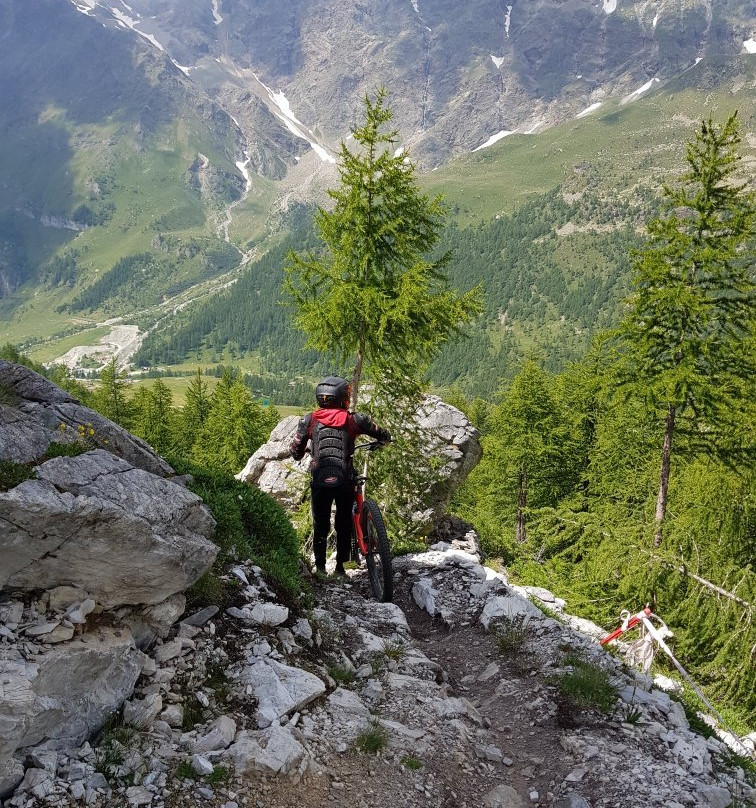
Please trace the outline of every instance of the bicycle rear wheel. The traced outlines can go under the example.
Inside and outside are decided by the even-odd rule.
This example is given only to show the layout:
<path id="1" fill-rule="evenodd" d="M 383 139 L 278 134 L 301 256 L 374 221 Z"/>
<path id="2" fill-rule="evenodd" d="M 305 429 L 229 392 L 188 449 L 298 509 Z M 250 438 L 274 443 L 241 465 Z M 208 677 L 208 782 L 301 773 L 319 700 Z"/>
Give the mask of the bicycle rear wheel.
<path id="1" fill-rule="evenodd" d="M 378 506 L 373 500 L 366 499 L 363 505 L 362 512 L 363 527 L 367 549 L 366 562 L 371 589 L 375 598 L 382 602 L 391 602 L 393 595 L 393 575 L 391 555 L 385 526 L 382 515 Z"/>

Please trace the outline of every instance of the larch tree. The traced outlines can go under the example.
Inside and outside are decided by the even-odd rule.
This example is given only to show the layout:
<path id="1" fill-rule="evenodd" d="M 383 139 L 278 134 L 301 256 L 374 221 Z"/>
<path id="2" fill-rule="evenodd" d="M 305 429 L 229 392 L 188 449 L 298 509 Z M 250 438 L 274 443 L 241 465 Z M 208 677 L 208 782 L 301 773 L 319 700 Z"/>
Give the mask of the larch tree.
<path id="1" fill-rule="evenodd" d="M 629 367 L 634 385 L 640 385 L 648 402 L 664 419 L 663 439 L 654 525 L 654 547 L 662 544 L 675 431 L 682 415 L 690 418 L 697 439 L 715 448 L 733 409 L 742 409 L 744 398 L 752 398 L 756 364 L 753 350 L 754 316 L 754 194 L 735 180 L 740 139 L 737 113 L 719 127 L 708 118 L 687 146 L 687 171 L 675 186 L 664 185 L 662 215 L 648 224 L 649 245 L 637 255 L 634 267 L 634 294 L 621 332 L 629 349 Z"/>
<path id="2" fill-rule="evenodd" d="M 131 424 L 132 410 L 126 391 L 128 384 L 125 379 L 126 374 L 118 370 L 115 359 L 112 359 L 101 371 L 100 381 L 93 396 L 93 406 L 104 416 L 124 427 L 129 428 Z"/>
<path id="3" fill-rule="evenodd" d="M 322 244 L 321 251 L 290 255 L 285 287 L 294 306 L 296 325 L 308 335 L 308 346 L 332 356 L 342 368 L 352 367 L 352 404 L 356 407 L 363 373 L 378 388 L 389 388 L 394 397 L 417 393 L 422 371 L 439 347 L 479 311 L 477 290 L 462 295 L 449 288 L 444 270 L 449 255 L 431 258 L 445 217 L 440 198 L 430 198 L 420 192 L 415 177 L 415 169 L 401 149 L 397 149 L 397 130 L 386 129 L 393 116 L 386 104 L 386 89 L 380 88 L 374 99 L 364 98 L 364 123 L 353 131 L 354 146 L 340 145 L 340 186 L 328 192 L 334 204 L 331 210 L 319 208 L 315 220 Z"/>

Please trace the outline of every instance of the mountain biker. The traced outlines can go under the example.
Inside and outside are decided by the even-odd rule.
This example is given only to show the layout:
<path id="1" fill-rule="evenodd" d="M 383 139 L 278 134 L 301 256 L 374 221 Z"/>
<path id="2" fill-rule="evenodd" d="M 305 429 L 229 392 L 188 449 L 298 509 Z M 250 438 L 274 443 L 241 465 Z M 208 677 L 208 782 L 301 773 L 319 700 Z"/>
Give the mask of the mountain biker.
<path id="1" fill-rule="evenodd" d="M 290 455 L 300 461 L 305 453 L 308 441 L 312 441 L 311 484 L 311 501 L 313 521 L 313 539 L 316 571 L 325 573 L 327 536 L 330 530 L 331 506 L 336 503 L 335 527 L 337 540 L 336 574 L 345 575 L 344 563 L 349 560 L 351 547 L 352 511 L 356 476 L 352 460 L 356 436 L 363 434 L 373 437 L 382 445 L 391 441 L 390 433 L 373 422 L 368 415 L 348 410 L 352 388 L 346 379 L 329 375 L 317 385 L 315 392 L 319 408 L 300 419 L 297 432 L 290 446 Z"/>

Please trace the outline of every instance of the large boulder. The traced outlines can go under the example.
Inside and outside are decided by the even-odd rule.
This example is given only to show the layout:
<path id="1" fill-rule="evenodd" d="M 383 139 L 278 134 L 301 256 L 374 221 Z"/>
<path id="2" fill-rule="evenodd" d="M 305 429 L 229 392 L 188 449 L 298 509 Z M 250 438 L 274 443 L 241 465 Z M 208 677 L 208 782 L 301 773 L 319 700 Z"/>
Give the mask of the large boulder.
<path id="1" fill-rule="evenodd" d="M 100 449 L 74 457 L 53 458 L 37 467 L 35 477 L 0 495 L 0 552 L 4 560 L 0 573 L 0 587 L 20 591 L 44 590 L 61 585 L 82 587 L 107 609 L 122 604 L 156 604 L 193 584 L 214 561 L 218 549 L 209 539 L 215 523 L 199 497 L 174 482 L 136 468 L 124 460 Z"/>
<path id="2" fill-rule="evenodd" d="M 127 629 L 115 630 L 101 627 L 98 631 L 55 647 L 27 661 L 20 654 L 12 660 L 8 651 L 0 661 L 0 773 L 19 768 L 18 759 L 13 757 L 14 752 L 45 742 L 49 748 L 67 749 L 79 745 L 103 724 L 106 717 L 118 708 L 127 694 L 131 693 L 142 668 L 145 657 L 136 647 Z"/>
<path id="3" fill-rule="evenodd" d="M 452 495 L 480 460 L 482 453 L 478 432 L 462 412 L 435 396 L 426 396 L 415 413 L 415 426 L 424 437 L 427 446 L 423 454 L 429 461 L 428 478 L 432 482 L 413 507 L 413 520 L 430 526 L 436 523 L 445 513 Z M 272 496 L 287 510 L 294 511 L 304 499 L 309 481 L 308 471 L 310 459 L 308 454 L 300 463 L 289 457 L 289 447 L 294 437 L 299 419 L 295 415 L 281 420 L 271 434 L 270 439 L 253 454 L 237 478 L 255 485 Z"/>
<path id="4" fill-rule="evenodd" d="M 273 430 L 267 443 L 258 448 L 248 461 L 243 470 L 236 475 L 238 479 L 257 486 L 277 500 L 287 510 L 294 510 L 303 501 L 309 481 L 308 471 L 310 460 L 309 454 L 300 462 L 295 461 L 290 457 L 289 448 L 294 437 L 299 421 L 298 416 L 290 416 L 281 420 Z"/>
<path id="5" fill-rule="evenodd" d="M 88 447 L 104 448 L 128 461 L 134 467 L 165 477 L 174 473 L 170 465 L 154 453 L 147 443 L 93 410 L 82 405 L 77 399 L 31 369 L 0 359 L 0 459 L 20 463 L 36 462 L 44 453 L 51 443 L 82 443 Z"/>

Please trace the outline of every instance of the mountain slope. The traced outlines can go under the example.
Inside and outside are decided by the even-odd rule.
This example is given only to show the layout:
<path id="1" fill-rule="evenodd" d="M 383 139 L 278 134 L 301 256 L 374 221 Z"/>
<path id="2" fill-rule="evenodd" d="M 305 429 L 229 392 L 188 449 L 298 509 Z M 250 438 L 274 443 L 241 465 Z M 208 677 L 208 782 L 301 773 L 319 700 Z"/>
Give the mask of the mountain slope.
<path id="1" fill-rule="evenodd" d="M 653 80 L 661 82 L 674 78 L 701 58 L 733 57 L 746 51 L 744 43 L 754 36 L 752 10 L 744 0 L 605 0 L 601 4 L 586 0 L 527 0 L 472 0 L 461 5 L 455 0 L 385 0 L 370 5 L 353 0 L 307 0 L 281 8 L 275 0 L 191 0 L 177 4 L 168 0 L 135 0 L 127 6 L 120 0 L 107 7 L 86 0 L 98 17 L 127 17 L 141 34 L 154 37 L 196 81 L 216 93 L 226 93 L 228 104 L 241 113 L 247 103 L 261 100 L 281 122 L 301 121 L 300 137 L 332 149 L 346 136 L 359 111 L 360 99 L 383 82 L 392 91 L 402 143 L 410 146 L 423 168 L 435 167 L 455 154 L 470 151 L 501 131 L 538 131 L 565 120 L 603 99 L 624 97 Z M 280 155 L 290 166 L 294 153 Z"/>
<path id="2" fill-rule="evenodd" d="M 234 164 L 239 153 L 238 132 L 228 115 L 201 93 L 150 42 L 103 28 L 95 19 L 80 15 L 72 5 L 48 0 L 34 0 L 28 3 L 0 3 L 1 25 L 0 69 L 5 77 L 0 94 L 4 148 L 0 168 L 0 227 L 6 236 L 0 261 L 4 314 L 8 315 L 26 296 L 7 297 L 26 281 L 41 295 L 37 311 L 54 309 L 71 296 L 70 289 L 106 275 L 122 256 L 147 251 L 171 265 L 154 296 L 159 301 L 169 285 L 216 270 L 202 265 L 209 252 L 227 249 L 211 218 L 244 193 L 244 182 Z"/>
<path id="3" fill-rule="evenodd" d="M 0 65 L 9 79 L 0 90 L 0 126 L 5 136 L 0 175 L 0 318 L 6 321 L 1 338 L 20 344 L 46 362 L 70 349 L 75 331 L 84 345 L 103 337 L 97 323 L 124 317 L 143 331 L 170 324 L 175 312 L 237 280 L 251 260 L 279 241 L 294 203 L 319 201 L 338 180 L 333 154 L 357 118 L 361 97 L 384 81 L 389 89 L 401 141 L 420 168 L 440 167 L 424 177 L 428 190 L 444 192 L 461 224 L 483 222 L 559 185 L 574 210 L 559 237 L 571 243 L 560 273 L 571 272 L 604 247 L 580 234 L 589 228 L 641 227 L 650 197 L 679 162 L 682 145 L 704 113 L 721 118 L 736 105 L 744 111 L 754 106 L 754 55 L 744 53 L 753 36 L 748 4 L 735 0 L 712 4 L 699 0 L 626 0 L 508 3 L 480 0 L 465 3 L 386 0 L 369 6 L 352 0 L 303 0 L 284 9 L 270 0 L 114 0 L 106 5 L 95 0 L 0 0 L 3 44 Z M 502 264 L 494 260 L 482 281 L 498 288 Z M 599 261 L 601 277 L 618 277 L 612 262 Z M 754 138 L 754 120 L 742 115 L 746 135 Z"/>

